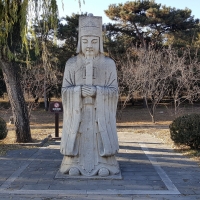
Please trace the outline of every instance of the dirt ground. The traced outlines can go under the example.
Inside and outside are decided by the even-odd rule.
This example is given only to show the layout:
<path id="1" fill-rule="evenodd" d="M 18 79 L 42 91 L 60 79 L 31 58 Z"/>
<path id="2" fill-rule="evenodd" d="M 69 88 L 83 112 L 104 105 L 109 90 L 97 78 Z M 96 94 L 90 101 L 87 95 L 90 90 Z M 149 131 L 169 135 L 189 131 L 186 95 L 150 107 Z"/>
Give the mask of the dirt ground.
<path id="1" fill-rule="evenodd" d="M 141 105 L 135 105 L 133 106 L 129 105 L 124 109 L 117 111 L 117 123 L 118 131 L 133 131 L 133 133 L 149 133 L 154 134 L 155 137 L 158 137 L 168 144 L 173 148 L 180 150 L 189 156 L 199 160 L 200 155 L 200 151 L 194 151 L 190 150 L 186 147 L 179 147 L 175 146 L 170 138 L 169 125 L 175 118 L 173 114 L 173 108 L 168 105 L 159 105 L 156 110 L 156 116 L 155 114 L 156 123 L 151 123 L 151 118 L 146 108 Z M 49 111 L 45 111 L 42 107 L 32 111 L 30 120 L 31 128 L 31 132 L 33 140 L 36 143 L 41 141 L 45 138 L 47 138 L 51 135 L 53 138 L 55 135 L 55 114 Z M 0 117 L 6 120 L 8 129 L 8 136 L 4 140 L 0 140 L 0 155 L 5 154 L 9 149 L 28 148 L 33 148 L 35 145 L 29 145 L 23 146 L 15 142 L 16 138 L 15 137 L 14 125 L 9 123 L 9 119 L 12 114 L 11 110 L 8 105 L 6 108 L 1 106 L 0 113 Z M 200 113 L 200 104 L 183 106 L 179 110 L 177 116 L 192 113 Z M 59 132 L 61 133 L 62 123 L 62 112 L 59 116 L 59 122 L 60 128 Z"/>

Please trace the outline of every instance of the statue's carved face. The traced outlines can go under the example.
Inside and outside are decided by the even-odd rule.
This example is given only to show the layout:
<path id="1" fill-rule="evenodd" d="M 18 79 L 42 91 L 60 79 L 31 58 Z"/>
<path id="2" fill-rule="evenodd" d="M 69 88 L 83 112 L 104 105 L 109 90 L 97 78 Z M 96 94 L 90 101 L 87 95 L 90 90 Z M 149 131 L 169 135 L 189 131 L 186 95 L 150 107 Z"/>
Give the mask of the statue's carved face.
<path id="1" fill-rule="evenodd" d="M 85 36 L 81 37 L 81 45 L 82 53 L 87 57 L 96 57 L 98 55 L 99 51 L 99 37 L 95 36 Z"/>

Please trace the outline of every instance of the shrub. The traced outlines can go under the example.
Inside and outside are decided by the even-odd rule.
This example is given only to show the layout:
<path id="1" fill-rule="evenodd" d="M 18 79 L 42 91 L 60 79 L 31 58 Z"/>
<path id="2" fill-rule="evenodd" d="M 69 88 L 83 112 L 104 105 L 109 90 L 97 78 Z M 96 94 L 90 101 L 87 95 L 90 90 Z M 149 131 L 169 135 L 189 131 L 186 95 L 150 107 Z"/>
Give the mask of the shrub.
<path id="1" fill-rule="evenodd" d="M 0 140 L 4 140 L 2 139 L 6 138 L 8 130 L 7 131 L 7 126 L 6 121 L 2 118 L 0 118 Z"/>
<path id="2" fill-rule="evenodd" d="M 174 143 L 179 145 L 181 144 L 189 146 L 193 149 L 198 149 L 200 146 L 200 114 L 189 114 L 191 115 L 186 115 L 176 118 L 169 127 L 170 129 L 171 138 L 174 142 Z"/>

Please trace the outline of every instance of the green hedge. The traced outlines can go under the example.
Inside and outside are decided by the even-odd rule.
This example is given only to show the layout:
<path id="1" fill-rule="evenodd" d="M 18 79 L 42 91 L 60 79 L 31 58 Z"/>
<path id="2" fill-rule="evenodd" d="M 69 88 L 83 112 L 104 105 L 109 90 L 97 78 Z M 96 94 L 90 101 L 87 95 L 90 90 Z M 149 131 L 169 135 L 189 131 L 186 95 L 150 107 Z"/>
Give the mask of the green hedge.
<path id="1" fill-rule="evenodd" d="M 4 140 L 2 139 L 6 138 L 8 132 L 7 127 L 6 121 L 2 118 L 0 118 L 0 140 Z"/>
<path id="2" fill-rule="evenodd" d="M 170 129 L 171 138 L 174 142 L 176 144 L 180 145 L 180 144 L 189 146 L 193 149 L 198 149 L 200 146 L 200 114 L 190 114 L 186 115 L 176 118 L 169 127 Z"/>

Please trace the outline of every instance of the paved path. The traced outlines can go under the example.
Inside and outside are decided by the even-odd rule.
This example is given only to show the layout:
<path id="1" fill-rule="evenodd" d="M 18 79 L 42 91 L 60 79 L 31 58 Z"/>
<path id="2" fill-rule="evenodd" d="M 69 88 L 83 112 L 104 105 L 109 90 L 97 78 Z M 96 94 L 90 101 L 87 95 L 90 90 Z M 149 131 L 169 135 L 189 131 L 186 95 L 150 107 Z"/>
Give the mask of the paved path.
<path id="1" fill-rule="evenodd" d="M 25 149 L 9 151 L 7 155 L 0 158 L 0 199 L 5 200 L 10 199 L 23 200 L 27 199 L 42 200 L 58 199 L 77 200 L 108 200 L 157 199 L 173 199 L 187 200 L 200 199 L 200 167 L 193 161 L 184 157 L 180 154 L 176 153 L 158 139 L 149 134 L 129 132 L 119 132 L 119 136 L 120 150 L 117 156 L 121 169 L 123 180 L 103 180 L 55 178 L 62 160 L 62 156 L 59 152 L 59 141 L 52 142 L 49 146 L 29 150 Z"/>

